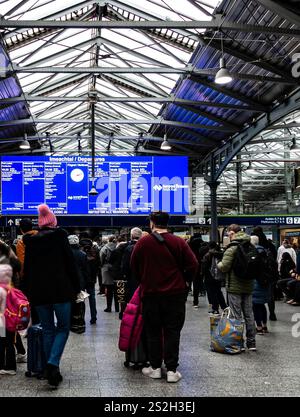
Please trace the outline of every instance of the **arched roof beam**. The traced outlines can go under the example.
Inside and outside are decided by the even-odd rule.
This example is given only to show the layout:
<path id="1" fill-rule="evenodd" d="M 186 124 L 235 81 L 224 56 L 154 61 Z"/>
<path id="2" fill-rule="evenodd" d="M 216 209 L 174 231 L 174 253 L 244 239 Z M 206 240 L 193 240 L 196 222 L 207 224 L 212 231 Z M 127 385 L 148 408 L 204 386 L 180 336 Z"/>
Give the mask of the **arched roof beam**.
<path id="1" fill-rule="evenodd" d="M 214 108 L 221 108 L 254 112 L 262 112 L 256 108 L 258 107 L 218 102 L 204 101 L 197 101 L 179 98 L 175 98 L 173 95 L 159 96 L 117 97 L 112 97 L 97 95 L 97 102 L 128 102 L 159 103 L 183 104 L 193 106 L 204 106 Z M 31 102 L 34 101 L 41 102 L 50 101 L 64 101 L 68 102 L 73 101 L 88 101 L 89 97 L 86 95 L 82 95 L 70 97 L 51 96 L 35 95 L 25 93 L 19 97 L 5 98 L 0 99 L 0 104 L 15 103 L 26 100 Z"/>
<path id="2" fill-rule="evenodd" d="M 207 155 L 204 160 L 201 161 L 194 171 L 198 172 L 199 168 L 207 175 L 209 175 L 209 165 L 211 160 L 214 160 L 216 167 L 215 176 L 210 180 L 217 181 L 220 176 L 228 165 L 237 154 L 254 138 L 272 125 L 278 122 L 283 118 L 294 111 L 299 109 L 300 93 L 300 89 L 299 89 L 291 95 L 283 102 L 273 107 L 273 108 L 270 112 L 259 117 L 253 124 L 249 125 L 242 131 L 234 136 L 223 146 L 215 150 Z M 265 161 L 269 163 L 273 161 Z"/>
<path id="3" fill-rule="evenodd" d="M 55 13 L 43 17 L 43 21 L 48 19 L 51 20 L 58 19 L 65 16 L 66 21 L 70 21 L 78 19 L 82 19 L 84 14 L 86 18 L 91 11 L 95 11 L 95 7 L 92 7 L 91 9 L 84 13 L 84 8 L 95 4 L 95 0 L 91 0 L 75 4 L 74 5 Z M 21 29 L 9 31 L 3 35 L 4 40 L 9 40 L 13 36 L 20 34 L 25 34 L 28 32 Z M 29 41 L 34 40 L 41 37 L 47 36 L 55 30 L 58 30 L 56 29 L 49 30 L 43 31 L 39 33 L 33 33 L 28 40 Z M 77 14 L 72 15 L 73 11 L 77 12 Z M 70 12 L 71 16 L 67 16 Z M 18 47 L 19 43 L 15 45 Z M 27 28 L 30 29 L 32 28 Z"/>

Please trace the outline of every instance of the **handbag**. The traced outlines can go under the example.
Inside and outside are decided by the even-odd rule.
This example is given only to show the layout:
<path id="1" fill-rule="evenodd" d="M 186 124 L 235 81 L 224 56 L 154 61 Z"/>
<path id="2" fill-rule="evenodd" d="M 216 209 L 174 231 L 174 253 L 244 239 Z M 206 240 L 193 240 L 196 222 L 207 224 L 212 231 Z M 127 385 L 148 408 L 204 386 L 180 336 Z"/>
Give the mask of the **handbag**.
<path id="1" fill-rule="evenodd" d="M 234 318 L 231 311 L 230 306 L 223 311 L 223 312 L 217 326 L 211 335 L 211 350 L 215 352 L 233 354 L 241 353 L 243 345 L 244 321 Z"/>

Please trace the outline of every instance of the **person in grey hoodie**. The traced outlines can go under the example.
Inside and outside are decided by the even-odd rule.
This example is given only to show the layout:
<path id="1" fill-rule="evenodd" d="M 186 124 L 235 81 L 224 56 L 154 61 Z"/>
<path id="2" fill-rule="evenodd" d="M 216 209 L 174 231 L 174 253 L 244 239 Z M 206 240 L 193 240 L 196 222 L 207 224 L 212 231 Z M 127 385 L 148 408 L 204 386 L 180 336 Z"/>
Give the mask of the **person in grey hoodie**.
<path id="1" fill-rule="evenodd" d="M 218 267 L 222 272 L 226 273 L 226 286 L 228 298 L 228 303 L 235 318 L 240 320 L 244 317 L 246 328 L 247 347 L 249 350 L 256 351 L 256 343 L 255 339 L 256 333 L 252 304 L 252 295 L 254 287 L 254 276 L 252 280 L 243 280 L 238 278 L 235 274 L 232 267 L 237 249 L 237 245 L 244 242 L 250 242 L 250 237 L 246 233 L 242 232 L 240 226 L 236 224 L 231 224 L 227 230 L 231 242 L 224 254 L 222 261 L 218 263 Z"/>
<path id="2" fill-rule="evenodd" d="M 115 311 L 119 313 L 119 306 L 117 301 L 117 297 L 115 287 L 114 278 L 113 274 L 111 270 L 112 266 L 110 262 L 110 258 L 113 251 L 116 247 L 115 238 L 113 235 L 109 237 L 108 242 L 105 246 L 103 246 L 100 252 L 101 273 L 102 277 L 102 283 L 106 288 L 106 293 L 107 307 L 103 312 L 111 312 L 112 302 L 114 297 L 115 303 Z"/>

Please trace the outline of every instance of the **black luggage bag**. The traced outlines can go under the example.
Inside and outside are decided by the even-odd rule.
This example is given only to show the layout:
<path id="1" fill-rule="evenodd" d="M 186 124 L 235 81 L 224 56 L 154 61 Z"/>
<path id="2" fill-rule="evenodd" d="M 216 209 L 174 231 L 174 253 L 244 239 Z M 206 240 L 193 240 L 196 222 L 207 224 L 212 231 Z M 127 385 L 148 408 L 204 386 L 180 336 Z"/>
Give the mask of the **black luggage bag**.
<path id="1" fill-rule="evenodd" d="M 80 302 L 78 303 L 74 302 L 72 303 L 71 316 L 71 326 L 70 330 L 75 333 L 79 334 L 84 333 L 86 329 L 85 324 L 85 302 Z"/>
<path id="2" fill-rule="evenodd" d="M 34 376 L 38 378 L 38 379 L 42 379 L 46 365 L 46 357 L 44 352 L 43 341 L 43 332 L 42 328 L 39 324 L 37 325 L 33 325 L 28 328 L 27 337 L 27 371 L 24 376 L 30 377 Z"/>

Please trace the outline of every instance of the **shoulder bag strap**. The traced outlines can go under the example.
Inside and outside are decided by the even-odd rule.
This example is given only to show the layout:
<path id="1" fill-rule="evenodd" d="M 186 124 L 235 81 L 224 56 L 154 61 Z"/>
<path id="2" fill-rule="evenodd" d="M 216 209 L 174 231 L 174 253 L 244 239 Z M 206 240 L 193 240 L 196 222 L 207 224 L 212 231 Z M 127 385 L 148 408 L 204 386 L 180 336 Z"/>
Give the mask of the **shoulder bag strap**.
<path id="1" fill-rule="evenodd" d="M 168 251 L 174 259 L 177 266 L 182 274 L 183 274 L 183 269 L 181 265 L 180 265 L 178 261 L 178 257 L 174 254 L 168 245 L 166 241 L 161 234 L 157 233 L 158 232 L 154 232 L 150 235 L 153 236 L 159 243 L 164 244 Z"/>

